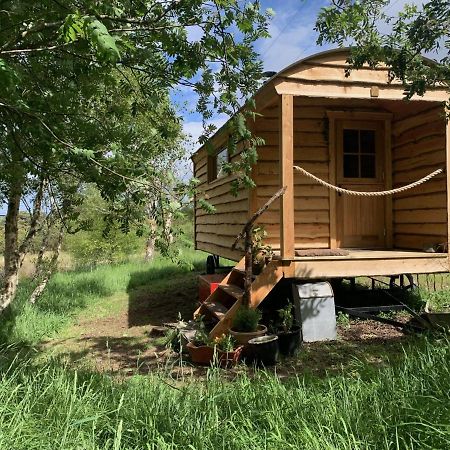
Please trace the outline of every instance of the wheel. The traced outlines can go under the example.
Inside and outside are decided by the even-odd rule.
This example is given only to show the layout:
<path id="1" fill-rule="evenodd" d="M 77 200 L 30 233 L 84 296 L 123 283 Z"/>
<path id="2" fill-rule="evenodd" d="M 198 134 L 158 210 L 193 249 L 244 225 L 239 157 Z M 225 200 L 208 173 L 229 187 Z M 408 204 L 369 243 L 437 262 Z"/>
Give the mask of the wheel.
<path id="1" fill-rule="evenodd" d="M 212 255 L 208 255 L 206 261 L 206 273 L 209 274 L 215 274 L 216 265 L 214 256 Z"/>
<path id="2" fill-rule="evenodd" d="M 414 282 L 413 275 L 411 274 L 404 274 L 400 275 L 390 276 L 389 288 L 392 290 L 397 289 L 408 290 L 412 290 L 416 288 L 417 287 L 415 283 Z"/>

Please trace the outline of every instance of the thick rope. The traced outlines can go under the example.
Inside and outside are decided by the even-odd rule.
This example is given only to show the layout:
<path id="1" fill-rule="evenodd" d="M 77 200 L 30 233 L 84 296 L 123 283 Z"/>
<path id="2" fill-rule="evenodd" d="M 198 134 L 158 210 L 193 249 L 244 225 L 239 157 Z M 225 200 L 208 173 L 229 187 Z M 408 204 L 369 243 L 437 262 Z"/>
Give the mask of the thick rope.
<path id="1" fill-rule="evenodd" d="M 444 172 L 443 168 L 438 169 L 424 177 L 410 184 L 394 189 L 383 191 L 356 191 L 350 190 L 333 185 L 319 178 L 307 171 L 301 167 L 297 166 L 293 166 L 294 169 L 299 171 L 305 175 L 311 178 L 320 184 L 339 193 L 350 195 L 359 196 L 384 196 L 396 194 L 416 187 L 428 181 L 432 178 L 439 174 Z"/>

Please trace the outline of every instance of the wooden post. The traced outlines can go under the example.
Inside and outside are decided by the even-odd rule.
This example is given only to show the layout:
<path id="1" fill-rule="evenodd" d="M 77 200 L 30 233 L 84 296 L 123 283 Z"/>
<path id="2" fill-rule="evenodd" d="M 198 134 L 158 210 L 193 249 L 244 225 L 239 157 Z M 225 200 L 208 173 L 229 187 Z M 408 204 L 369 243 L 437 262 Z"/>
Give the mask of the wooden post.
<path id="1" fill-rule="evenodd" d="M 293 170 L 294 161 L 293 156 L 293 96 L 284 94 L 279 96 L 279 116 L 280 120 L 279 131 L 279 153 L 280 175 L 280 187 L 286 186 L 286 191 L 280 200 L 280 254 L 282 259 L 293 259 L 295 255 L 294 193 Z"/>
<path id="2" fill-rule="evenodd" d="M 384 159 L 385 157 L 384 166 L 384 189 L 389 190 L 393 188 L 392 165 L 392 132 L 391 119 L 387 117 L 384 122 Z M 385 247 L 389 249 L 393 248 L 393 199 L 391 195 L 385 196 Z"/>
<path id="3" fill-rule="evenodd" d="M 329 182 L 334 185 L 336 185 L 336 121 L 334 116 L 330 116 L 330 114 L 327 110 L 327 116 L 329 120 Z M 329 188 L 329 221 L 330 237 L 329 246 L 331 250 L 339 247 L 337 240 L 337 216 L 336 212 L 337 206 L 337 195 L 335 190 Z"/>
<path id="4" fill-rule="evenodd" d="M 446 124 L 446 177 L 447 199 L 447 251 L 448 255 L 447 262 L 447 270 L 450 271 L 450 120 L 448 120 Z M 448 108 L 443 108 L 447 116 L 450 112 Z"/>

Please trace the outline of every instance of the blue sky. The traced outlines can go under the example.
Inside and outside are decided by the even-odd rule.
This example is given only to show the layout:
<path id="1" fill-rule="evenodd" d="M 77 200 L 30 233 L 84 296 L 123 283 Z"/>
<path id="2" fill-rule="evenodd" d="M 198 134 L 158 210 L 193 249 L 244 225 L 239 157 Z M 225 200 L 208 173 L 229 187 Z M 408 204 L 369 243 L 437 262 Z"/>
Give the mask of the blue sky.
<path id="1" fill-rule="evenodd" d="M 256 49 L 261 56 L 264 66 L 264 70 L 271 71 L 279 71 L 298 60 L 310 55 L 330 48 L 330 46 L 324 46 L 320 47 L 316 44 L 317 34 L 314 30 L 315 21 L 319 12 L 322 7 L 330 4 L 330 0 L 261 0 L 262 8 L 270 8 L 275 11 L 275 15 L 271 22 L 269 29 L 271 37 L 257 42 Z M 196 97 L 194 93 L 186 88 L 180 92 L 176 92 L 172 97 L 175 102 L 184 103 L 188 107 L 181 112 L 184 119 L 184 131 L 192 137 L 190 144 L 187 147 L 187 153 L 192 154 L 198 147 L 197 139 L 202 133 L 202 123 L 200 115 L 195 112 Z M 406 3 L 422 5 L 423 0 L 392 0 L 385 10 L 389 15 L 396 16 L 403 8 Z M 215 116 L 211 122 L 219 127 L 226 121 L 227 116 Z M 180 173 L 190 169 L 190 163 L 181 165 Z M 193 38 L 197 37 L 194 30 Z"/>
<path id="2" fill-rule="evenodd" d="M 278 71 L 304 57 L 327 48 L 325 47 L 319 48 L 316 44 L 317 35 L 313 29 L 317 15 L 321 7 L 330 2 L 326 0 L 261 0 L 263 9 L 270 8 L 276 12 L 270 24 L 269 31 L 271 38 L 257 41 L 256 49 L 261 56 L 264 66 L 264 70 L 271 71 Z M 192 136 L 192 141 L 187 152 L 192 153 L 198 146 L 196 142 L 202 131 L 202 123 L 200 115 L 195 112 L 196 95 L 188 89 L 184 89 L 175 93 L 172 97 L 176 102 L 188 106 L 182 111 L 185 132 Z M 215 116 L 211 122 L 218 126 L 222 125 L 226 120 L 226 116 Z"/>

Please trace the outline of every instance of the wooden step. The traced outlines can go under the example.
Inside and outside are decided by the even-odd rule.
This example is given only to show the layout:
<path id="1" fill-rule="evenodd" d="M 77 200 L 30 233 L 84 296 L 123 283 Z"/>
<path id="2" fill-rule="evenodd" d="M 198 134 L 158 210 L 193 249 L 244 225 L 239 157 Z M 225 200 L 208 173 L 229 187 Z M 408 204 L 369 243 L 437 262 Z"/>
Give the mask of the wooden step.
<path id="1" fill-rule="evenodd" d="M 236 272 L 242 275 L 243 276 L 245 276 L 245 269 L 235 268 L 233 268 L 233 272 Z M 252 280 L 254 280 L 257 276 L 257 275 L 252 274 Z"/>
<path id="2" fill-rule="evenodd" d="M 217 287 L 229 295 L 233 297 L 237 300 L 241 300 L 244 293 L 243 289 L 239 287 L 234 285 L 221 284 Z"/>
<path id="3" fill-rule="evenodd" d="M 222 320 L 222 319 L 228 311 L 228 308 L 224 305 L 216 301 L 210 300 L 212 301 L 205 301 L 202 305 L 211 313 L 220 320 Z"/>

